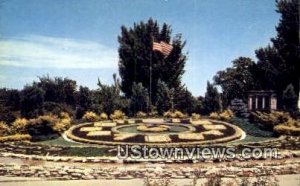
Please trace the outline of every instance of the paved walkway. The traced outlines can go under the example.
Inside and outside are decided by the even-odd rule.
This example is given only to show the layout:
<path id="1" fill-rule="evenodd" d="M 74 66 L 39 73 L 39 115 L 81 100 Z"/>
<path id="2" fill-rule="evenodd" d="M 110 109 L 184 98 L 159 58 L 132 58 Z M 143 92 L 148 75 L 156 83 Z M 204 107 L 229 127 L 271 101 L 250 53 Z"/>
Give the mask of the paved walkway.
<path id="1" fill-rule="evenodd" d="M 3 186 L 30 186 L 34 185 L 43 186 L 62 186 L 60 185 L 69 186 L 96 186 L 94 185 L 101 186 L 120 186 L 118 185 L 127 186 L 139 186 L 144 185 L 144 179 L 117 180 L 75 180 L 65 181 L 49 180 L 45 180 L 38 178 L 15 177 L 0 177 L 0 185 Z M 286 186 L 300 186 L 300 174 L 297 174 L 293 175 L 277 175 L 276 177 L 279 181 L 279 185 Z M 170 179 L 171 183 L 178 186 L 185 186 L 192 185 L 192 180 L 190 179 Z M 197 185 L 201 186 L 201 184 L 205 183 L 206 180 L 202 179 L 197 180 Z"/>

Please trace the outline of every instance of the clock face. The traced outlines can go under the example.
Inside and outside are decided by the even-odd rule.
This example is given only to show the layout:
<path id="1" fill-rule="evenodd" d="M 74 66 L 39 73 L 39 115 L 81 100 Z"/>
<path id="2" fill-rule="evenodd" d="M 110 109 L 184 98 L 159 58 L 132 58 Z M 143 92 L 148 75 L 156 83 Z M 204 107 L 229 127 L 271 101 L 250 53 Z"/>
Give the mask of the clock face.
<path id="1" fill-rule="evenodd" d="M 226 142 L 232 140 L 239 138 L 242 130 L 225 122 L 210 120 L 189 121 L 189 123 L 179 123 L 175 119 L 176 123 L 168 122 L 151 123 L 135 122 L 128 124 L 113 122 L 97 122 L 78 125 L 73 127 L 66 133 L 69 138 L 75 141 L 86 143 L 91 143 L 109 145 L 135 144 L 160 145 L 178 145 L 182 144 L 189 145 L 212 143 L 213 142 L 224 141 L 221 139 L 227 139 Z"/>

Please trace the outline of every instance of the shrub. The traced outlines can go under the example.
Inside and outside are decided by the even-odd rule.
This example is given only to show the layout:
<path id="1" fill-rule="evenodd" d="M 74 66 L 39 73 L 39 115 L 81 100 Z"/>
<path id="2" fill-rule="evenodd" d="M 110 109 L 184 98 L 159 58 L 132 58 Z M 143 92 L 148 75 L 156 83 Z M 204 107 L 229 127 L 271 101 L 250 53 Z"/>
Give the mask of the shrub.
<path id="1" fill-rule="evenodd" d="M 220 118 L 217 112 L 212 112 L 211 114 L 210 112 L 209 118 L 212 119 L 220 119 Z"/>
<path id="2" fill-rule="evenodd" d="M 29 124 L 29 121 L 27 119 L 23 118 L 18 118 L 12 123 L 12 127 L 15 132 L 22 134 L 27 133 L 27 128 Z"/>
<path id="3" fill-rule="evenodd" d="M 234 113 L 229 109 L 226 109 L 226 110 L 219 114 L 220 119 L 228 121 L 229 120 L 233 118 L 234 117 Z"/>
<path id="4" fill-rule="evenodd" d="M 163 116 L 167 118 L 172 118 L 173 117 L 173 113 L 170 111 L 168 111 L 164 113 Z"/>
<path id="5" fill-rule="evenodd" d="M 180 111 L 176 110 L 174 113 L 174 117 L 177 118 L 183 118 L 187 116 Z"/>
<path id="6" fill-rule="evenodd" d="M 125 114 L 120 110 L 116 110 L 113 112 L 114 113 L 110 115 L 110 117 L 112 120 L 119 119 L 124 119 L 125 118 Z"/>
<path id="7" fill-rule="evenodd" d="M 68 129 L 69 127 L 70 129 L 71 123 L 71 118 L 68 113 L 64 112 L 63 112 L 61 113 L 60 114 L 60 119 L 55 123 L 53 127 L 53 131 L 61 133 L 62 132 Z"/>
<path id="8" fill-rule="evenodd" d="M 187 116 L 180 111 L 176 110 L 174 111 L 176 112 L 173 112 L 169 111 L 165 112 L 163 116 L 169 118 L 183 118 Z"/>
<path id="9" fill-rule="evenodd" d="M 2 121 L 0 121 L 0 136 L 4 136 L 8 134 L 10 131 L 10 130 L 6 123 Z"/>
<path id="10" fill-rule="evenodd" d="M 157 117 L 158 116 L 158 112 L 155 110 L 149 113 L 150 118 L 151 117 Z"/>
<path id="11" fill-rule="evenodd" d="M 136 113 L 136 117 L 139 118 L 144 118 L 148 115 L 147 114 L 141 111 L 140 111 Z"/>
<path id="12" fill-rule="evenodd" d="M 101 119 L 99 120 L 108 120 L 108 115 L 107 114 L 103 112 L 104 113 L 101 113 L 99 118 Z"/>
<path id="13" fill-rule="evenodd" d="M 289 119 L 287 122 L 280 124 L 274 127 L 274 131 L 279 134 L 282 135 L 300 135 L 300 121 L 298 120 Z"/>
<path id="14" fill-rule="evenodd" d="M 252 117 L 252 119 L 254 122 L 262 124 L 264 128 L 271 129 L 273 129 L 273 127 L 279 124 L 281 124 L 287 122 L 287 121 L 292 119 L 289 114 L 284 112 L 274 111 L 270 113 L 265 113 L 257 111 L 258 112 L 253 112 L 251 113 Z"/>
<path id="15" fill-rule="evenodd" d="M 28 133 L 32 136 L 36 136 L 53 134 L 57 132 L 55 130 L 58 128 L 54 127 L 56 124 L 56 123 L 60 122 L 60 119 L 55 115 L 49 114 L 51 115 L 46 115 L 40 116 L 34 119 L 30 119 L 29 122 L 28 129 Z"/>
<path id="16" fill-rule="evenodd" d="M 89 122 L 93 122 L 99 120 L 99 118 L 96 113 L 92 112 L 87 112 L 83 115 L 82 119 Z"/>
<path id="17" fill-rule="evenodd" d="M 0 143 L 3 142 L 11 141 L 15 141 L 30 140 L 31 138 L 31 136 L 27 134 L 17 134 L 8 136 L 2 137 L 0 137 Z"/>
<path id="18" fill-rule="evenodd" d="M 201 117 L 201 115 L 196 113 L 192 113 L 192 119 L 195 120 L 199 120 Z"/>

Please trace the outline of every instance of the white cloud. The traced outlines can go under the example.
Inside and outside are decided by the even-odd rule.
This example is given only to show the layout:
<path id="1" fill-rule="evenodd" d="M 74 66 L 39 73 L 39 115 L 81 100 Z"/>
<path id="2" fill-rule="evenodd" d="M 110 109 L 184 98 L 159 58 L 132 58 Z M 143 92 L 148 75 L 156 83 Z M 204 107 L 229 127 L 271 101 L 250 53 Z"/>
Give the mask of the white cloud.
<path id="1" fill-rule="evenodd" d="M 118 62 L 118 55 L 116 50 L 108 47 L 96 42 L 81 40 L 40 36 L 33 35 L 19 38 L 0 38 L 0 65 L 16 66 L 21 67 L 41 67 L 64 68 L 117 68 Z"/>

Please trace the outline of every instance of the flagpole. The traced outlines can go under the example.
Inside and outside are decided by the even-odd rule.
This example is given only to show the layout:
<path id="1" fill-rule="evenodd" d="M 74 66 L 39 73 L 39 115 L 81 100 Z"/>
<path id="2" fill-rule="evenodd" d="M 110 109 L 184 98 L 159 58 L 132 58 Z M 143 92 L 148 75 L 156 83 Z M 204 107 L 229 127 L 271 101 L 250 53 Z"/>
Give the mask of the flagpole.
<path id="1" fill-rule="evenodd" d="M 150 67 L 149 72 L 150 70 L 149 75 L 149 79 L 150 77 L 149 82 L 149 91 L 150 89 L 149 94 L 149 101 L 148 116 L 151 111 L 152 99 L 152 60 L 153 50 L 151 47 L 150 58 Z M 153 37 L 151 33 L 151 44 L 153 47 Z"/>

